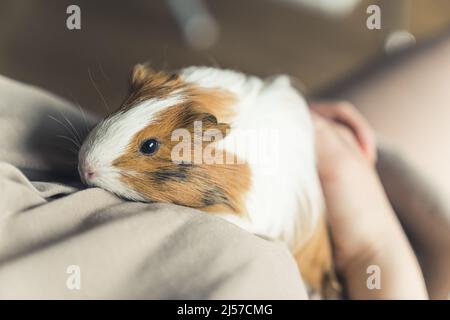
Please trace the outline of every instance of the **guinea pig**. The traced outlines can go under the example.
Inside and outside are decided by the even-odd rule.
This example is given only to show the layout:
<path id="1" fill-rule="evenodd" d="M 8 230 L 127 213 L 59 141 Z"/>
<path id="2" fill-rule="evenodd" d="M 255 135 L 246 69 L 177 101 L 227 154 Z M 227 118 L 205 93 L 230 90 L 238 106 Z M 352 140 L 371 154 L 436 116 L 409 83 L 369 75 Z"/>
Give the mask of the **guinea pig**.
<path id="1" fill-rule="evenodd" d="M 81 179 L 89 186 L 96 186 L 110 191 L 121 197 L 135 201 L 171 203 L 194 208 L 219 216 L 253 233 L 285 242 L 292 252 L 298 252 L 312 238 L 324 209 L 324 205 L 316 167 L 313 126 L 307 105 L 303 97 L 291 84 L 289 77 L 283 75 L 264 79 L 234 71 L 207 67 L 190 67 L 171 73 L 156 71 L 145 65 L 136 65 L 132 71 L 128 95 L 118 110 L 109 115 L 92 130 L 79 150 L 79 171 Z"/>

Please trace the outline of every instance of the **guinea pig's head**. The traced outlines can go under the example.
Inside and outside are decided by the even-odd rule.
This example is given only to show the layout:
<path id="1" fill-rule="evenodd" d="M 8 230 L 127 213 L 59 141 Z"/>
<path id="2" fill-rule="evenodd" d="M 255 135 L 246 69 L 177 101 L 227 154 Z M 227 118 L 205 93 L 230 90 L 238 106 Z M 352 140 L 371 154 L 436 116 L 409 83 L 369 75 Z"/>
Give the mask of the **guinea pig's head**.
<path id="1" fill-rule="evenodd" d="M 221 88 L 203 88 L 195 84 L 185 82 L 181 74 L 176 73 L 156 72 L 144 65 L 136 65 L 131 75 L 128 95 L 119 109 L 100 122 L 90 133 L 84 142 L 79 153 L 79 171 L 82 181 L 88 185 L 100 187 L 130 200 L 168 202 L 191 207 L 220 210 L 224 208 L 238 212 L 242 206 L 242 195 L 249 186 L 249 169 L 246 165 L 208 164 L 194 161 L 194 144 L 200 142 L 204 147 L 205 139 L 195 140 L 199 133 L 203 135 L 214 132 L 214 141 L 224 137 L 228 134 L 229 125 L 225 123 L 235 99 L 231 93 Z M 182 155 L 173 151 L 180 146 L 180 135 L 174 135 L 179 129 L 183 133 L 184 143 L 189 143 L 191 148 L 185 148 Z"/>

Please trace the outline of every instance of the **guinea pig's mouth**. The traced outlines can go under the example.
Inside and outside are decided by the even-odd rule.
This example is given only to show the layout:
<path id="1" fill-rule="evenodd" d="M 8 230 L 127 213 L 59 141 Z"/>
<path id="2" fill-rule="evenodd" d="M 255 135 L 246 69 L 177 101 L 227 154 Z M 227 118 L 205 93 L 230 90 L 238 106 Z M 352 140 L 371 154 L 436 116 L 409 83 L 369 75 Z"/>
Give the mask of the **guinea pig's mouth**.
<path id="1" fill-rule="evenodd" d="M 78 165 L 78 170 L 81 181 L 86 185 L 91 186 L 92 184 L 92 180 L 98 175 L 96 171 L 92 167 L 80 162 Z"/>
<path id="2" fill-rule="evenodd" d="M 106 187 L 107 181 L 111 180 L 112 177 L 104 170 L 100 168 L 87 163 L 83 161 L 78 164 L 78 170 L 81 182 L 86 185 L 90 187 L 99 187 L 107 189 Z"/>
<path id="3" fill-rule="evenodd" d="M 143 196 L 136 191 L 124 185 L 120 180 L 121 175 L 119 171 L 113 169 L 93 167 L 85 164 L 84 162 L 79 162 L 78 168 L 80 179 L 82 183 L 89 187 L 96 187 L 101 188 L 114 194 L 121 198 L 130 200 L 134 201 L 147 202 L 154 202 L 154 201 Z"/>

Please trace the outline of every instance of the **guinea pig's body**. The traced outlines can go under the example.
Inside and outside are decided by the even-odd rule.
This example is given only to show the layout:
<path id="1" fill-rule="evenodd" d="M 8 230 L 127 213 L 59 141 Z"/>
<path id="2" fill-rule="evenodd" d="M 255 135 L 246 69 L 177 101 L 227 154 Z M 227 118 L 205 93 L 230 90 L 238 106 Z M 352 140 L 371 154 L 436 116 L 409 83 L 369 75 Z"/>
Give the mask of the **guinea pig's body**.
<path id="1" fill-rule="evenodd" d="M 303 246 L 315 230 L 324 206 L 315 161 L 313 128 L 306 102 L 285 75 L 265 80 L 233 71 L 206 67 L 190 67 L 173 74 L 153 71 L 139 64 L 133 71 L 129 95 L 120 109 L 99 123 L 84 142 L 79 154 L 79 169 L 81 177 L 87 184 L 103 188 L 130 200 L 167 202 L 197 208 L 206 212 L 217 214 L 251 232 L 285 241 L 294 253 Z"/>
<path id="2" fill-rule="evenodd" d="M 301 245 L 311 234 L 323 207 L 315 163 L 312 122 L 305 101 L 291 85 L 288 77 L 282 76 L 264 80 L 232 71 L 192 67 L 182 71 L 182 78 L 201 87 L 219 88 L 230 91 L 236 98 L 235 103 L 229 106 L 233 111 L 231 117 L 225 120 L 230 126 L 230 133 L 216 146 L 234 154 L 249 166 L 249 185 L 247 190 L 243 190 L 244 198 L 243 212 L 239 216 L 232 212 L 223 212 L 228 220 L 252 232 L 283 240 L 293 249 Z"/>

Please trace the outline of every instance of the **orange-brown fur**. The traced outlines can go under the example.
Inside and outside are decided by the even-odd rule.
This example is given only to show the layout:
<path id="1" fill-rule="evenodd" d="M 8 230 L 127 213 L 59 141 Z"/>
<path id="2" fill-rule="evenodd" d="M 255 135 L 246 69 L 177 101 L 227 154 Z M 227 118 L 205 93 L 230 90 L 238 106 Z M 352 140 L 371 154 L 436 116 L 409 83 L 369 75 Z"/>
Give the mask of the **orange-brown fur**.
<path id="1" fill-rule="evenodd" d="M 177 90 L 181 90 L 192 103 L 193 107 L 197 107 L 208 113 L 212 114 L 217 118 L 219 122 L 229 122 L 234 113 L 231 107 L 236 101 L 235 95 L 225 90 L 216 88 L 201 88 L 192 84 L 187 84 L 182 81 L 178 74 L 174 73 L 169 74 L 163 71 L 156 72 L 147 66 L 143 65 L 136 65 L 131 74 L 129 92 L 120 110 L 126 110 L 133 107 L 140 102 L 153 98 L 164 98 Z"/>
<path id="2" fill-rule="evenodd" d="M 231 107 L 236 101 L 235 96 L 229 92 L 221 89 L 207 89 L 191 86 L 186 90 L 191 100 L 195 105 L 199 106 L 205 112 L 212 114 L 216 117 L 219 122 L 229 123 L 234 115 L 234 111 Z"/>
<path id="3" fill-rule="evenodd" d="M 167 74 L 163 72 L 154 72 L 143 66 L 136 66 L 131 77 L 130 92 L 121 110 L 128 109 L 140 102 L 152 98 L 163 98 L 178 89 L 182 89 L 186 96 L 186 102 L 166 109 L 157 114 L 154 121 L 134 136 L 126 153 L 114 161 L 113 165 L 128 173 L 122 176 L 123 181 L 151 201 L 166 202 L 197 208 L 209 212 L 233 212 L 239 214 L 245 214 L 244 197 L 250 186 L 251 173 L 248 164 L 226 163 L 225 159 L 236 158 L 235 155 L 223 153 L 222 160 L 218 163 L 207 164 L 201 163 L 177 163 L 172 161 L 171 153 L 174 146 L 180 142 L 171 140 L 172 132 L 176 129 L 186 128 L 190 133 L 192 153 L 194 149 L 194 121 L 202 121 L 202 134 L 209 129 L 216 129 L 224 138 L 229 130 L 229 125 L 221 121 L 229 120 L 232 115 L 231 105 L 235 100 L 233 95 L 223 90 L 215 89 L 204 89 L 183 83 L 178 76 Z M 150 138 L 156 138 L 160 143 L 160 148 L 155 155 L 150 157 L 140 153 L 139 148 L 142 142 Z M 215 142 L 213 138 L 211 142 L 202 141 L 202 151 L 210 144 Z M 219 158 L 220 154 L 213 148 L 210 156 Z"/>
<path id="4" fill-rule="evenodd" d="M 187 85 L 181 80 L 177 73 L 170 74 L 163 71 L 156 72 L 147 66 L 139 64 L 135 66 L 131 74 L 128 95 L 122 105 L 121 110 L 126 110 L 141 102 L 155 97 L 162 98 L 166 97 L 174 91 L 178 89 L 186 88 Z"/>
<path id="5" fill-rule="evenodd" d="M 321 216 L 320 219 L 312 236 L 306 244 L 294 254 L 297 263 L 302 275 L 305 280 L 315 292 L 320 292 L 324 298 L 339 298 L 341 289 L 336 276 L 334 268 L 332 246 L 326 221 L 325 216 Z"/>

